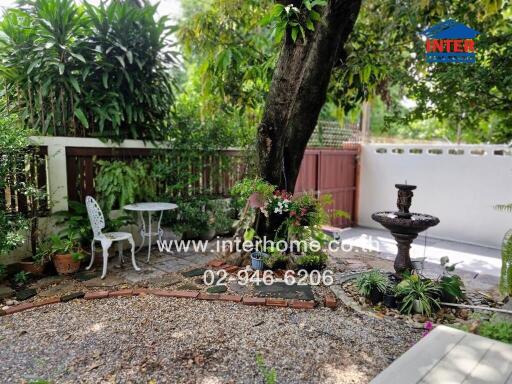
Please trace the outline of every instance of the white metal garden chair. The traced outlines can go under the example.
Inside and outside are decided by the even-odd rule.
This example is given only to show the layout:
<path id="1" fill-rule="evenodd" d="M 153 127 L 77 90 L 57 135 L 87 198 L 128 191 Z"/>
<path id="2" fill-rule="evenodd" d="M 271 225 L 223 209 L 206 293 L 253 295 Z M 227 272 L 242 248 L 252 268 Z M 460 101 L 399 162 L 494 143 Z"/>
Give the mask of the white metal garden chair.
<path id="1" fill-rule="evenodd" d="M 86 205 L 89 218 L 93 232 L 93 239 L 91 245 L 91 260 L 89 266 L 85 269 L 89 270 L 93 265 L 95 254 L 95 242 L 100 242 L 103 250 L 103 270 L 101 279 L 105 278 L 107 271 L 108 255 L 108 251 L 113 242 L 118 242 L 119 261 L 122 265 L 123 261 L 122 242 L 126 240 L 131 244 L 132 262 L 133 266 L 136 271 L 140 271 L 140 268 L 137 266 L 135 258 L 135 244 L 131 233 L 125 232 L 116 232 L 102 233 L 102 231 L 105 227 L 105 220 L 101 209 L 95 199 L 90 196 L 86 196 Z"/>

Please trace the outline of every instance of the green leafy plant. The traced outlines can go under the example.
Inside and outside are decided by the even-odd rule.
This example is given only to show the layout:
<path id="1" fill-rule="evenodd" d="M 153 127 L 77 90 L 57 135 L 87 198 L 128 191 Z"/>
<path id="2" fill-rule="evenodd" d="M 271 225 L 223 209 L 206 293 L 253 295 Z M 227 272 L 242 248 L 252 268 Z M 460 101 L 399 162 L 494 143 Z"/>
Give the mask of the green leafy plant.
<path id="1" fill-rule="evenodd" d="M 441 297 L 445 300 L 449 302 L 458 301 L 464 298 L 464 294 L 462 290 L 464 284 L 460 276 L 456 275 L 452 275 L 450 276 L 442 276 L 439 280 L 439 285 L 441 292 Z"/>
<path id="2" fill-rule="evenodd" d="M 276 42 L 280 42 L 283 38 L 285 33 L 289 32 L 293 42 L 296 42 L 299 32 L 304 43 L 306 40 L 306 31 L 315 31 L 314 24 L 322 19 L 318 9 L 328 4 L 326 0 L 302 0 L 298 6 L 291 4 L 286 5 L 280 4 L 275 4 L 271 11 L 261 21 L 262 25 L 274 24 L 274 38 Z"/>
<path id="3" fill-rule="evenodd" d="M 268 249 L 264 249 L 267 254 L 268 252 L 268 256 L 263 258 L 264 265 L 270 269 L 281 269 L 285 268 L 288 261 L 288 256 L 281 252 L 276 248 L 272 248 Z"/>
<path id="4" fill-rule="evenodd" d="M 71 254 L 74 261 L 84 260 L 85 254 L 82 248 L 81 248 L 78 235 L 70 233 L 69 235 L 65 236 L 53 235 L 50 237 L 52 254 Z"/>
<path id="5" fill-rule="evenodd" d="M 22 6 L 7 10 L 0 25 L 2 33 L 0 63 L 0 71 L 4 79 L 4 91 L 9 102 L 9 108 L 18 112 L 25 124 L 44 134 L 76 136 L 99 136 L 121 140 L 127 138 L 152 139 L 162 137 L 174 98 L 169 68 L 175 62 L 175 54 L 166 48 L 170 28 L 165 17 L 157 18 L 157 7 L 144 3 L 110 1 L 94 6 L 86 2 L 82 6 L 71 0 L 40 0 L 32 2 L 24 2 Z"/>
<path id="6" fill-rule="evenodd" d="M 429 316 L 435 311 L 440 308 L 439 301 L 440 289 L 434 282 L 428 279 L 423 279 L 416 275 L 411 275 L 404 278 L 396 287 L 396 294 L 401 300 L 400 312 L 409 314 L 415 311 L 425 314 Z"/>
<path id="7" fill-rule="evenodd" d="M 156 193 L 155 191 L 156 185 L 150 175 L 149 164 L 141 160 L 135 160 L 131 163 L 119 161 L 104 161 L 100 160 L 98 163 L 100 167 L 97 175 L 95 179 L 96 191 L 98 194 L 98 200 L 107 215 L 114 207 L 121 207 L 127 204 L 133 203 L 139 200 L 149 200 L 155 197 Z"/>
<path id="8" fill-rule="evenodd" d="M 508 322 L 502 321 L 500 322 L 488 321 L 480 324 L 477 330 L 478 334 L 482 336 L 486 337 L 506 343 L 512 344 L 512 322 Z"/>
<path id="9" fill-rule="evenodd" d="M 502 266 L 500 275 L 499 288 L 501 293 L 507 294 L 512 297 L 512 230 L 509 230 L 505 235 L 502 244 L 501 255 L 502 253 Z M 500 204 L 493 207 L 500 211 L 512 213 L 512 204 Z"/>
<path id="10" fill-rule="evenodd" d="M 502 255 L 502 265 L 500 277 L 499 287 L 501 292 L 510 296 L 512 296 L 512 229 L 506 233 L 502 245 L 501 253 Z"/>
<path id="11" fill-rule="evenodd" d="M 266 365 L 264 359 L 262 355 L 258 353 L 256 356 L 256 361 L 257 365 L 261 372 L 264 378 L 265 384 L 277 384 L 277 373 L 275 369 L 276 368 L 269 369 Z"/>
<path id="12" fill-rule="evenodd" d="M 276 188 L 275 186 L 267 182 L 260 178 L 244 178 L 236 183 L 231 189 L 230 192 L 236 202 L 238 207 L 241 208 L 245 206 L 252 195 L 258 195 L 257 197 L 260 202 L 264 202 L 271 198 Z"/>
<path id="13" fill-rule="evenodd" d="M 32 256 L 32 260 L 36 263 L 40 265 L 43 265 L 50 260 L 52 252 L 51 243 L 50 241 L 44 240 L 46 241 L 41 241 L 38 245 L 36 249 L 35 255 Z"/>
<path id="14" fill-rule="evenodd" d="M 309 250 L 306 254 L 297 258 L 296 263 L 299 269 L 314 270 L 322 270 L 326 265 L 328 259 L 328 255 L 323 251 L 313 251 Z"/>
<path id="15" fill-rule="evenodd" d="M 203 197 L 196 197 L 190 200 L 179 200 L 177 203 L 179 209 L 171 213 L 166 221 L 166 225 L 169 225 L 175 233 L 180 233 L 193 238 L 198 236 L 205 231 L 214 226 L 211 217 L 206 208 L 207 199 Z"/>
<path id="16" fill-rule="evenodd" d="M 206 208 L 210 216 L 210 218 L 213 223 L 213 227 L 217 234 L 226 234 L 232 231 L 234 221 L 230 214 L 231 214 L 231 210 L 227 204 L 223 201 L 216 200 L 212 200 L 207 203 Z"/>
<path id="17" fill-rule="evenodd" d="M 21 271 L 17 273 L 16 273 L 14 277 L 14 281 L 17 285 L 22 286 L 26 285 L 27 281 L 28 282 L 30 274 L 29 272 Z"/>
<path id="18" fill-rule="evenodd" d="M 377 270 L 372 270 L 364 273 L 359 276 L 356 281 L 356 286 L 360 294 L 366 297 L 369 297 L 371 293 L 375 290 L 383 294 L 387 291 L 389 283 L 388 277 L 381 272 Z"/>

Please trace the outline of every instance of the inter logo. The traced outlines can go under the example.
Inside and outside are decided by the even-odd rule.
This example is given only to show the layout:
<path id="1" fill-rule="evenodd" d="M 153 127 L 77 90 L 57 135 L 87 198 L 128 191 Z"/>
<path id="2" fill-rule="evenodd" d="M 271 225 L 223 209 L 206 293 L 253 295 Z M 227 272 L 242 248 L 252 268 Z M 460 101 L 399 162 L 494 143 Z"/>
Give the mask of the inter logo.
<path id="1" fill-rule="evenodd" d="M 426 49 L 426 59 L 428 63 L 473 63 L 476 61 L 475 48 L 475 37 L 481 33 L 453 20 L 447 20 L 423 31 L 423 35 L 427 37 L 425 45 Z"/>

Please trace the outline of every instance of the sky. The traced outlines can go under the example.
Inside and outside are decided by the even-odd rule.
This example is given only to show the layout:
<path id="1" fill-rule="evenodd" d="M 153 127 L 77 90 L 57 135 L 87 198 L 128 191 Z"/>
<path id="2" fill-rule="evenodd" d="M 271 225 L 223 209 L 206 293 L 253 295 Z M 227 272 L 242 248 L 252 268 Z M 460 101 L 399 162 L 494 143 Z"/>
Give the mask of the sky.
<path id="1" fill-rule="evenodd" d="M 160 0 L 159 2 L 160 4 L 158 9 L 158 13 L 163 16 L 163 15 L 167 15 L 174 19 L 180 18 L 181 14 L 181 9 L 180 0 Z M 6 8 L 15 6 L 16 0 L 0 0 L 0 8 L 4 9 Z M 97 0 L 89 0 L 90 3 L 97 4 L 101 1 Z M 158 1 L 153 0 L 149 0 L 153 3 L 155 3 Z"/>

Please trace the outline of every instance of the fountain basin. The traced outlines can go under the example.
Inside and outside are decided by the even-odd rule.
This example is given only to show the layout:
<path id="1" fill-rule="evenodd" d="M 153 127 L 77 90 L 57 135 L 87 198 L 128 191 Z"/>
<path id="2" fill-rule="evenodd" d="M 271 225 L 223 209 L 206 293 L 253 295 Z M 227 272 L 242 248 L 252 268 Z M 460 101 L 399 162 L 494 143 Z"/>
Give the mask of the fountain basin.
<path id="1" fill-rule="evenodd" d="M 372 219 L 382 225 L 393 233 L 408 234 L 417 234 L 424 231 L 430 227 L 437 225 L 440 221 L 437 217 L 425 214 L 417 213 L 410 213 L 410 216 L 402 217 L 399 213 L 401 212 L 385 211 L 372 214 Z"/>

